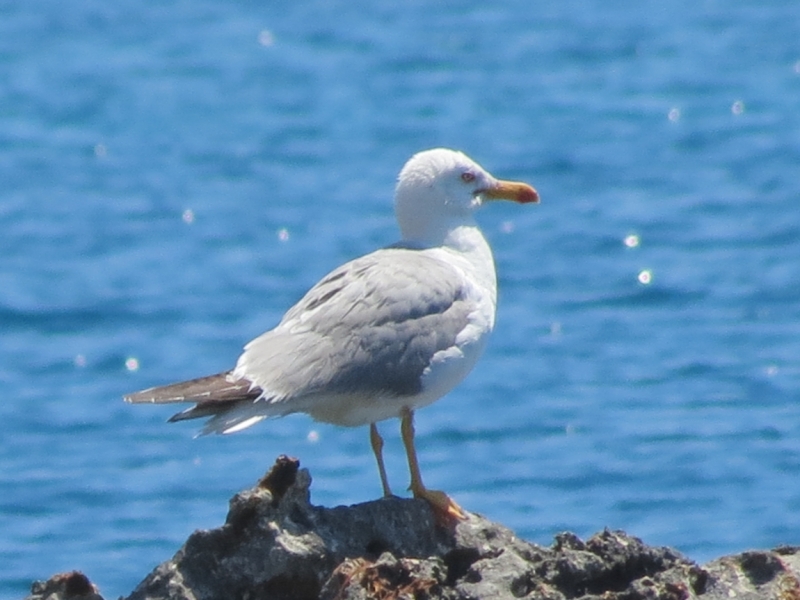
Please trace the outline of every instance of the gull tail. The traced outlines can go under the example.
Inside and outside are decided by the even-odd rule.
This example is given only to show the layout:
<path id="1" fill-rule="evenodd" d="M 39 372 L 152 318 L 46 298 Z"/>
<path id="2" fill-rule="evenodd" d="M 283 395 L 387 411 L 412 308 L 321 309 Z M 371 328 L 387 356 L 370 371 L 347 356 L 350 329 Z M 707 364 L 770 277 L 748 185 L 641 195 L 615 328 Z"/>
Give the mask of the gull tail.
<path id="1" fill-rule="evenodd" d="M 213 375 L 168 385 L 151 388 L 124 396 L 125 401 L 131 403 L 171 403 L 192 402 L 196 405 L 172 416 L 168 422 L 174 422 L 191 419 L 211 417 L 200 434 L 217 433 L 231 433 L 245 428 L 264 418 L 253 416 L 252 404 L 262 396 L 262 390 L 246 379 L 235 379 L 229 371 Z"/>

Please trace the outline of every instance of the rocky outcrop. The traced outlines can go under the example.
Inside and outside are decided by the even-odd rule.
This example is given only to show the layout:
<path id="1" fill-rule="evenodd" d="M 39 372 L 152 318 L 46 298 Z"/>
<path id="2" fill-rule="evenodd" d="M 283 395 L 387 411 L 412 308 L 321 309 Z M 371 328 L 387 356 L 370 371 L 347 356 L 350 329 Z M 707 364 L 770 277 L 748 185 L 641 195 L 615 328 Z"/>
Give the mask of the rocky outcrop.
<path id="1" fill-rule="evenodd" d="M 237 494 L 231 501 L 226 523 L 218 529 L 194 532 L 173 558 L 161 564 L 139 584 L 127 600 L 181 600 L 254 599 L 297 600 L 428 599 L 461 600 L 529 598 L 545 600 L 590 599 L 617 600 L 657 599 L 682 600 L 763 599 L 800 600 L 800 548 L 788 547 L 721 558 L 701 567 L 671 548 L 651 547 L 623 532 L 606 530 L 585 541 L 570 533 L 559 534 L 551 547 L 543 547 L 518 539 L 511 530 L 473 513 L 459 523 L 438 524 L 426 502 L 411 499 L 387 498 L 348 507 L 323 508 L 309 504 L 310 475 L 292 459 L 280 457 L 271 471 L 254 488 Z M 87 577 L 77 572 L 35 583 L 28 600 L 100 599 Z"/>

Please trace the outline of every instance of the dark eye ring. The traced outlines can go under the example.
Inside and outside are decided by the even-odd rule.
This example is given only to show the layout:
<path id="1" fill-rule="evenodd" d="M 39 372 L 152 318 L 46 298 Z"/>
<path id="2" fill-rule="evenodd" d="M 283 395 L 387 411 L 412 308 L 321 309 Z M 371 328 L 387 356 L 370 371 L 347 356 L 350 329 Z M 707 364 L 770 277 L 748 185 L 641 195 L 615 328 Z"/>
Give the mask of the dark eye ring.
<path id="1" fill-rule="evenodd" d="M 461 174 L 461 180 L 466 183 L 474 182 L 475 178 L 475 174 L 471 172 L 468 171 Z"/>

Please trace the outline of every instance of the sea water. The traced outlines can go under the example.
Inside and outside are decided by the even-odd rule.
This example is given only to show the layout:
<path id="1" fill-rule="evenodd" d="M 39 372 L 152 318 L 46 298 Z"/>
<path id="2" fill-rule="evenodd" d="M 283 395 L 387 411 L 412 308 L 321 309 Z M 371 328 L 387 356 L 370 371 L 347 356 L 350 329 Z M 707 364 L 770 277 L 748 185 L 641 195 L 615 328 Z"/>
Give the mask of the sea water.
<path id="1" fill-rule="evenodd" d="M 220 526 L 231 495 L 255 482 L 281 453 L 296 456 L 313 473 L 312 502 L 328 506 L 373 500 L 382 493 L 366 430 L 316 424 L 303 415 L 262 423 L 238 435 L 193 439 L 196 423 L 165 424 L 177 407 L 126 405 L 123 393 L 230 369 L 245 342 L 276 324 L 283 312 L 330 268 L 397 239 L 391 203 L 396 173 L 411 154 L 436 145 L 462 149 L 497 176 L 533 183 L 543 198 L 540 206 L 493 204 L 478 216 L 497 258 L 500 297 L 496 330 L 481 362 L 461 387 L 417 415 L 419 457 L 427 485 L 447 491 L 465 508 L 506 524 L 524 538 L 545 545 L 562 529 L 586 536 L 606 527 L 623 529 L 651 544 L 674 546 L 695 560 L 800 541 L 800 9 L 795 1 L 477 2 L 117 2 L 0 2 L 0 423 L 0 596 L 23 597 L 32 580 L 70 569 L 84 570 L 108 598 L 128 593 L 154 566 L 172 556 L 192 530 Z M 396 493 L 405 493 L 408 476 L 396 421 L 382 423 L 389 477 Z"/>

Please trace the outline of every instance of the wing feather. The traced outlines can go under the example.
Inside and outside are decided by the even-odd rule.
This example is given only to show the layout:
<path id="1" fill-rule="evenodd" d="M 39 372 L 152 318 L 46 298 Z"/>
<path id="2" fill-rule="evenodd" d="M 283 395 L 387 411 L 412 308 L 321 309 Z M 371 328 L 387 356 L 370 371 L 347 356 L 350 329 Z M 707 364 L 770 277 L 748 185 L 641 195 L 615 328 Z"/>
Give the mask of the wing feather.
<path id="1" fill-rule="evenodd" d="M 131 403 L 164 403 L 197 402 L 206 404 L 213 403 L 224 403 L 257 399 L 261 394 L 261 390 L 253 386 L 251 382 L 241 379 L 237 380 L 233 379 L 232 373 L 228 371 L 222 373 L 168 385 L 151 388 L 124 396 L 125 401 Z"/>
<path id="2" fill-rule="evenodd" d="M 410 395 L 420 392 L 422 374 L 436 353 L 454 346 L 458 335 L 468 324 L 472 308 L 466 300 L 462 275 L 451 266 L 418 250 L 393 248 L 378 251 L 345 264 L 324 278 L 288 311 L 279 325 L 247 345 L 234 373 L 252 381 L 277 403 L 296 397 L 321 394 Z"/>
<path id="3" fill-rule="evenodd" d="M 249 342 L 233 371 L 141 391 L 124 397 L 130 403 L 156 403 L 195 402 L 194 406 L 171 417 L 170 422 L 211 416 L 202 433 L 225 433 L 240 430 L 264 418 L 303 411 L 326 420 L 348 422 L 343 415 L 365 398 L 413 396 L 421 391 L 423 375 L 436 354 L 456 346 L 458 336 L 469 323 L 474 307 L 468 299 L 463 276 L 455 267 L 419 250 L 388 247 L 343 265 L 326 276 L 287 312 L 276 328 Z"/>

